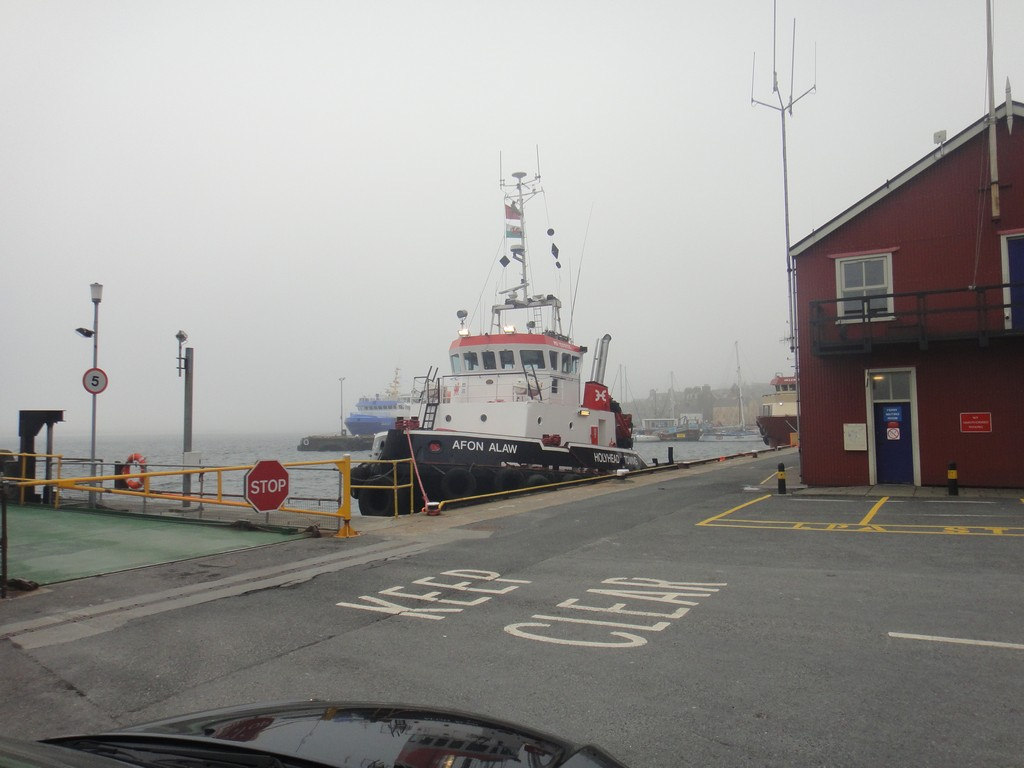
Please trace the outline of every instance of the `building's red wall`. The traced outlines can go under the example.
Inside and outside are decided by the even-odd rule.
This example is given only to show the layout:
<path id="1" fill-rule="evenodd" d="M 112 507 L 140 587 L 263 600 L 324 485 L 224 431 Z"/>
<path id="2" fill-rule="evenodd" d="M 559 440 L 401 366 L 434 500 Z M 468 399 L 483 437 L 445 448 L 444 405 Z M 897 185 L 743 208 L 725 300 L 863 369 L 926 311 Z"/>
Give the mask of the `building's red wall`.
<path id="1" fill-rule="evenodd" d="M 945 485 L 947 463 L 956 460 L 962 485 L 1024 487 L 1024 451 L 1019 446 L 1024 430 L 1024 338 L 996 339 L 986 348 L 974 342 L 936 342 L 923 352 L 914 345 L 879 347 L 871 354 L 819 356 L 812 353 L 809 318 L 810 301 L 836 298 L 835 262 L 830 255 L 896 248 L 892 261 L 894 291 L 934 290 L 1003 283 L 999 232 L 1024 228 L 1024 130 L 1007 135 L 1005 120 L 999 122 L 999 160 L 1001 191 L 1001 219 L 992 222 L 987 184 L 988 142 L 983 133 L 796 257 L 798 324 L 800 341 L 801 463 L 802 480 L 811 485 L 862 485 L 869 480 L 868 454 L 843 450 L 843 424 L 867 422 L 864 371 L 869 368 L 916 367 L 922 485 Z M 960 411 L 992 411 L 994 428 L 990 435 L 960 434 Z"/>

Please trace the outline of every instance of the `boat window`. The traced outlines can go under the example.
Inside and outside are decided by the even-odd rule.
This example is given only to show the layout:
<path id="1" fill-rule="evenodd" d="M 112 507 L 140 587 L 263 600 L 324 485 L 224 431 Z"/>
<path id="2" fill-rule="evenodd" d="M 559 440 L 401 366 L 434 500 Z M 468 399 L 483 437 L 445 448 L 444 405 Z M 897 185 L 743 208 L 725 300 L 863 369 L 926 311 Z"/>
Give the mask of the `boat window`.
<path id="1" fill-rule="evenodd" d="M 479 360 L 477 352 L 465 352 L 463 355 L 464 366 L 466 371 L 472 371 L 479 368 Z"/>
<path id="2" fill-rule="evenodd" d="M 578 371 L 579 358 L 567 353 L 562 353 L 561 366 L 561 370 L 563 373 L 572 374 Z"/>
<path id="3" fill-rule="evenodd" d="M 492 370 L 496 369 L 496 360 L 494 351 L 484 351 L 482 354 L 483 367 L 487 370 Z"/>
<path id="4" fill-rule="evenodd" d="M 451 357 L 451 367 L 453 373 L 457 373 L 461 372 L 461 357 L 457 354 L 452 354 Z"/>
<path id="5" fill-rule="evenodd" d="M 523 366 L 526 367 L 532 366 L 539 369 L 545 368 L 545 364 L 543 351 L 539 350 L 522 350 L 521 354 L 521 358 Z"/>
<path id="6" fill-rule="evenodd" d="M 549 357 L 550 367 L 553 371 L 558 369 L 558 352 L 553 350 L 549 351 Z"/>
<path id="7" fill-rule="evenodd" d="M 499 357 L 502 370 L 515 370 L 515 363 L 514 352 L 511 350 L 501 350 L 499 353 Z"/>

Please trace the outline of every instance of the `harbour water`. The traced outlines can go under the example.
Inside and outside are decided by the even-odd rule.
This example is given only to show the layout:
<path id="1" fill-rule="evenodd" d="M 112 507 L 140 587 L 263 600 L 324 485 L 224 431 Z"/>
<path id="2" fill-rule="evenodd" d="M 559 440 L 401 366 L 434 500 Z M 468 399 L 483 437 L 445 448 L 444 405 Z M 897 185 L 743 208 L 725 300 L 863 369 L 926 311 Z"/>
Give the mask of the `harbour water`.
<path id="1" fill-rule="evenodd" d="M 192 437 L 193 454 L 197 453 L 202 467 L 223 467 L 249 465 L 261 460 L 275 459 L 284 464 L 298 462 L 307 466 L 290 468 L 290 505 L 322 508 L 337 503 L 340 491 L 339 477 L 336 466 L 330 462 L 341 456 L 330 452 L 302 452 L 297 449 L 299 437 L 293 434 L 205 434 Z M 113 436 L 97 435 L 96 459 L 101 465 L 100 474 L 114 474 L 114 463 L 122 463 L 134 454 L 142 454 L 149 472 L 178 470 L 182 468 L 182 437 L 170 435 L 123 435 Z M 638 442 L 636 448 L 648 463 L 666 463 L 670 446 L 675 462 L 691 461 L 764 449 L 763 443 L 759 440 L 746 443 L 656 442 Z M 88 436 L 62 437 L 57 429 L 54 438 L 54 453 L 61 456 L 61 474 L 65 476 L 89 476 L 90 441 Z M 244 472 L 240 470 L 222 475 L 222 492 L 230 496 L 241 497 Z M 180 476 L 151 478 L 151 490 L 177 493 L 182 489 Z M 209 493 L 217 479 L 212 473 L 192 480 L 193 492 L 197 491 L 203 481 Z M 370 452 L 354 452 L 350 454 L 353 462 L 370 459 Z M 36 451 L 42 453 L 45 448 L 45 434 L 37 436 Z M 16 443 L 8 449 L 17 450 Z"/>

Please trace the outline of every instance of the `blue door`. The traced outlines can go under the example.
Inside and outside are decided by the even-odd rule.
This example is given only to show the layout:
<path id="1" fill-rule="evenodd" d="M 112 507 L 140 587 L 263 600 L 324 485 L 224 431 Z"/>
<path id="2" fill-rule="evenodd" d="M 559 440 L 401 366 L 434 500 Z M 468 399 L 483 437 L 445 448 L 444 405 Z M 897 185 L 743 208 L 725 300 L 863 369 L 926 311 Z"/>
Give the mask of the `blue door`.
<path id="1" fill-rule="evenodd" d="M 1024 329 L 1024 238 L 1013 238 L 1006 241 L 1008 258 L 1007 271 L 1007 282 L 1018 284 L 1010 288 L 1009 328 L 1016 329 Z"/>
<path id="2" fill-rule="evenodd" d="M 877 484 L 914 484 L 913 463 L 913 451 L 909 402 L 897 403 L 874 403 L 876 470 Z"/>

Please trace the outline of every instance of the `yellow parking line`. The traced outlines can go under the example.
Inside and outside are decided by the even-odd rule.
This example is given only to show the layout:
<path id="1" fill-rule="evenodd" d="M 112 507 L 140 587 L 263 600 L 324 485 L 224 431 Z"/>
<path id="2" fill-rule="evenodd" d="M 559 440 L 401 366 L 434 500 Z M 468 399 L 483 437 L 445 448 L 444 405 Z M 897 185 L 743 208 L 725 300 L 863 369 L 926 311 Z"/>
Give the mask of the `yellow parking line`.
<path id="1" fill-rule="evenodd" d="M 867 526 L 878 511 L 889 498 L 888 496 L 884 496 L 874 505 L 866 516 L 861 520 L 860 525 L 863 526 Z"/>
<path id="2" fill-rule="evenodd" d="M 698 525 L 706 525 L 725 517 L 741 509 L 772 497 L 771 493 L 762 496 L 732 508 L 720 514 L 696 524 Z"/>

